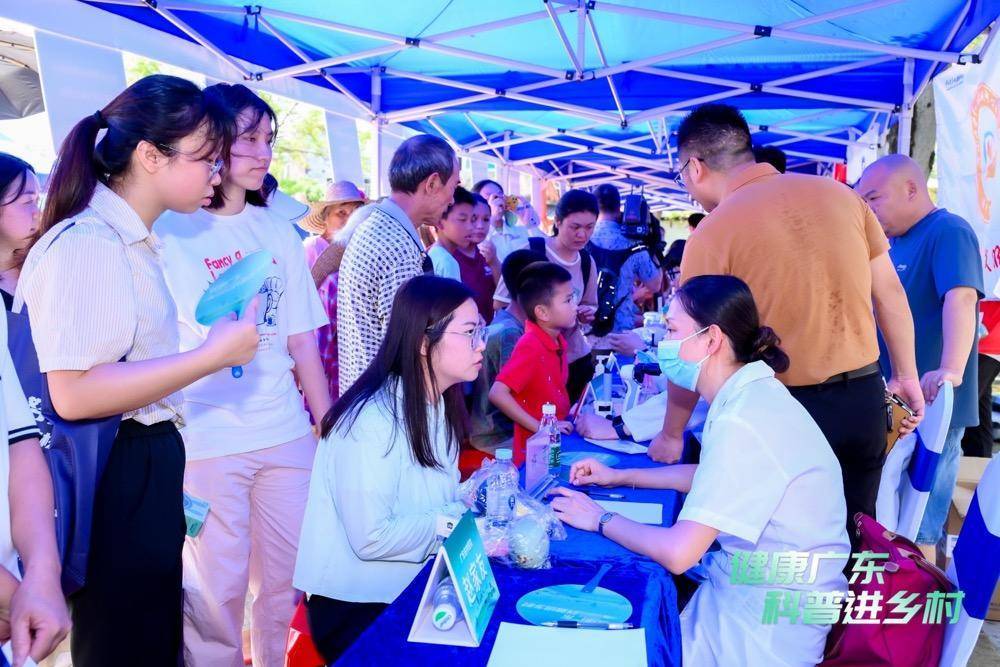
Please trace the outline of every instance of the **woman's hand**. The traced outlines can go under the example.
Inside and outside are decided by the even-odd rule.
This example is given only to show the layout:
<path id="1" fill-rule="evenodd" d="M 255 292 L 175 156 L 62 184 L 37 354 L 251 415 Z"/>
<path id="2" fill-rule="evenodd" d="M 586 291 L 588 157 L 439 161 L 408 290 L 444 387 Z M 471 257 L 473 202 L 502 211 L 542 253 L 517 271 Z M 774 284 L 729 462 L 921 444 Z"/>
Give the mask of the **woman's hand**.
<path id="1" fill-rule="evenodd" d="M 491 212 L 491 223 L 494 227 L 499 228 L 503 222 L 506 205 L 505 196 L 498 194 L 494 194 L 489 197 L 488 202 Z"/>
<path id="2" fill-rule="evenodd" d="M 573 432 L 574 426 L 572 422 L 568 421 L 557 421 L 556 425 L 559 431 L 563 434 L 569 434 Z"/>
<path id="3" fill-rule="evenodd" d="M 205 341 L 201 347 L 219 369 L 245 365 L 252 361 L 258 349 L 259 339 L 256 324 L 259 298 L 255 297 L 246 308 L 241 318 L 235 319 L 224 318 L 215 323 L 211 328 Z"/>
<path id="4" fill-rule="evenodd" d="M 587 413 L 578 415 L 576 422 L 576 429 L 579 434 L 584 437 L 602 440 L 617 439 L 617 435 L 611 422 L 604 418 L 591 413 Z"/>
<path id="5" fill-rule="evenodd" d="M 577 319 L 580 324 L 589 324 L 593 322 L 596 314 L 596 307 L 592 306 L 577 306 Z"/>
<path id="6" fill-rule="evenodd" d="M 620 486 L 623 482 L 621 472 L 605 465 L 592 458 L 587 458 L 573 464 L 569 476 L 570 483 L 576 486 L 596 485 L 607 487 Z"/>
<path id="7" fill-rule="evenodd" d="M 646 349 L 647 345 L 645 341 L 637 334 L 629 330 L 628 332 L 609 333 L 606 339 L 612 350 L 616 353 L 631 357 L 636 355 L 637 351 Z"/>
<path id="8" fill-rule="evenodd" d="M 580 492 L 558 487 L 549 492 L 549 496 L 560 496 L 552 499 L 551 506 L 559 519 L 573 527 L 593 532 L 597 531 L 601 515 L 607 511 L 586 495 Z"/>

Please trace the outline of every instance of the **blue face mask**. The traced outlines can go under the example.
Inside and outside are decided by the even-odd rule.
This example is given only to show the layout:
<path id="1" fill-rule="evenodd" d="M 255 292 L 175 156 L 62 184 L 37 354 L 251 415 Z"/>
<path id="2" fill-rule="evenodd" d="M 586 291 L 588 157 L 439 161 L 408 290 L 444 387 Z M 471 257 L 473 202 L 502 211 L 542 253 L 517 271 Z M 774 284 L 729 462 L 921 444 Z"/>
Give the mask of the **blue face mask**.
<path id="1" fill-rule="evenodd" d="M 682 343 L 706 331 L 708 327 L 704 328 L 683 339 L 667 339 L 660 342 L 658 348 L 658 362 L 665 377 L 674 384 L 690 391 L 696 391 L 696 387 L 702 365 L 707 360 L 708 356 L 698 362 L 687 361 L 680 358 L 679 354 Z"/>

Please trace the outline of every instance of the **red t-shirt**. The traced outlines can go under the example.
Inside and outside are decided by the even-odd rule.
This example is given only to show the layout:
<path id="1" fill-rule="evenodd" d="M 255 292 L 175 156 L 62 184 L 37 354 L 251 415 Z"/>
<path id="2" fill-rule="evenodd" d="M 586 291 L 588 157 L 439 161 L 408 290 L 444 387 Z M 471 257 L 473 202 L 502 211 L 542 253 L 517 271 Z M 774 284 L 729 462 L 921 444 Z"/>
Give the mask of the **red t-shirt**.
<path id="1" fill-rule="evenodd" d="M 474 294 L 474 298 L 480 313 L 487 323 L 491 322 L 494 316 L 493 299 L 496 287 L 492 271 L 481 252 L 476 246 L 474 255 L 470 257 L 460 250 L 456 249 L 452 254 L 460 267 L 461 282 L 471 289 Z"/>
<path id="2" fill-rule="evenodd" d="M 979 345 L 978 350 L 981 354 L 1000 355 L 1000 301 L 986 300 L 982 300 L 979 304 L 982 315 L 982 323 L 989 333 L 979 340 Z"/>
<path id="3" fill-rule="evenodd" d="M 563 420 L 569 415 L 570 401 L 566 386 L 568 378 L 568 363 L 566 355 L 566 341 L 561 334 L 556 340 L 533 322 L 527 321 L 525 325 L 525 332 L 516 344 L 510 358 L 497 375 L 496 380 L 509 387 L 516 400 L 533 418 L 540 419 L 542 415 L 542 406 L 549 401 L 555 405 L 557 418 Z M 515 423 L 514 442 L 514 464 L 520 466 L 525 458 L 525 443 L 532 433 Z"/>

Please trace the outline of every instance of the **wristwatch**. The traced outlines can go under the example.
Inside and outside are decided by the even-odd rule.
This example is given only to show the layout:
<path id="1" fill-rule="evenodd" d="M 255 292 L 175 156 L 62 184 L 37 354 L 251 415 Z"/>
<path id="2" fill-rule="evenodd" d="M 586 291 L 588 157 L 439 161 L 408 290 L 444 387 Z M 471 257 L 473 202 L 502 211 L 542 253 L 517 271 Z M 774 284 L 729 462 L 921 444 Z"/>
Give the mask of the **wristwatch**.
<path id="1" fill-rule="evenodd" d="M 625 427 L 623 417 L 619 415 L 614 417 L 611 419 L 612 425 L 619 439 L 626 440 L 631 440 L 631 438 L 625 431 Z"/>
<path id="2" fill-rule="evenodd" d="M 605 524 L 609 522 L 612 518 L 618 515 L 618 512 L 606 512 L 600 516 L 597 531 L 600 535 L 604 536 L 604 528 Z"/>

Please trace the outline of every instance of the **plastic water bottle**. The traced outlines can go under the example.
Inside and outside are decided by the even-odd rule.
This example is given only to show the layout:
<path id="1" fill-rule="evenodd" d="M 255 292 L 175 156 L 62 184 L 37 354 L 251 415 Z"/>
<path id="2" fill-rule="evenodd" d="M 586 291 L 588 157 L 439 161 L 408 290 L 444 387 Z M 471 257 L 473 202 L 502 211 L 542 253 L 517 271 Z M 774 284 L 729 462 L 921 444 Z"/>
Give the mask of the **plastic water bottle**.
<path id="1" fill-rule="evenodd" d="M 558 426 L 554 404 L 548 403 L 543 405 L 543 416 L 540 427 L 539 433 L 543 433 L 547 436 L 549 450 L 548 465 L 549 471 L 558 476 L 561 463 L 561 433 Z"/>
<path id="2" fill-rule="evenodd" d="M 550 435 L 546 427 L 548 419 L 554 420 L 555 414 L 555 406 L 546 402 L 543 406 L 543 416 L 539 430 L 526 440 L 525 485 L 525 490 L 530 492 L 549 471 L 551 455 Z"/>
<path id="3" fill-rule="evenodd" d="M 488 528 L 497 529 L 505 529 L 512 518 L 516 492 L 519 484 L 518 473 L 512 462 L 512 450 L 508 448 L 501 448 L 496 451 L 496 460 L 487 481 L 486 523 Z"/>
<path id="4" fill-rule="evenodd" d="M 454 585 L 450 577 L 446 577 L 436 587 L 432 601 L 433 606 L 432 617 L 432 622 L 437 629 L 444 631 L 450 630 L 462 616 L 461 608 Z"/>

